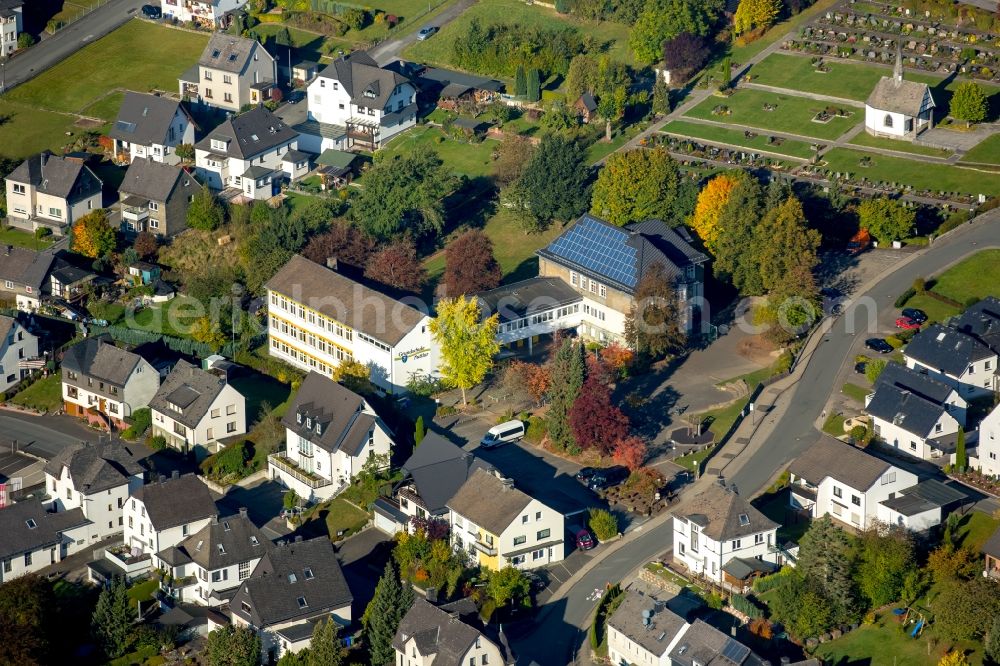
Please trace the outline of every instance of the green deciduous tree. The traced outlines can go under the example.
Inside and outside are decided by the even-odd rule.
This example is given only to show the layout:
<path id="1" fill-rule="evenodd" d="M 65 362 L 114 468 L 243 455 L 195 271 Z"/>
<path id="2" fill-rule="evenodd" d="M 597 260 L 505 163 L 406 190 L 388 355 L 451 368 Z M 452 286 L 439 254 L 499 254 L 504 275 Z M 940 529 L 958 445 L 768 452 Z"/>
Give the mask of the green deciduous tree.
<path id="1" fill-rule="evenodd" d="M 92 617 L 92 627 L 95 638 L 109 657 L 117 657 L 127 652 L 132 642 L 133 623 L 137 613 L 129 600 L 127 585 L 124 578 L 115 576 L 108 587 L 102 590 Z"/>
<path id="2" fill-rule="evenodd" d="M 592 192 L 591 210 L 594 214 L 619 226 L 652 218 L 668 219 L 679 189 L 680 175 L 677 163 L 662 146 L 654 149 L 639 149 L 611 154 L 600 171 Z"/>
<path id="3" fill-rule="evenodd" d="M 261 643 L 260 638 L 256 631 L 247 626 L 237 626 L 229 625 L 213 631 L 208 635 L 206 650 L 210 666 L 258 666 L 261 659 Z"/>
<path id="4" fill-rule="evenodd" d="M 873 359 L 865 362 L 865 376 L 873 385 L 887 365 L 886 361 L 879 359 Z"/>
<path id="5" fill-rule="evenodd" d="M 914 545 L 911 534 L 904 528 L 878 525 L 867 530 L 861 534 L 858 552 L 859 562 L 856 572 L 856 579 L 860 593 L 870 607 L 879 607 L 900 599 L 907 575 L 916 570 L 916 561 Z"/>
<path id="6" fill-rule="evenodd" d="M 637 352 L 654 360 L 683 349 L 686 340 L 685 327 L 678 297 L 672 281 L 661 264 L 652 264 L 637 285 L 632 304 L 625 321 L 625 336 L 629 346 Z"/>
<path id="7" fill-rule="evenodd" d="M 954 581 L 946 584 L 934 601 L 935 620 L 938 630 L 947 638 L 954 640 L 969 640 L 982 638 L 991 628 L 994 620 L 1000 612 L 1000 595 L 996 594 L 996 583 L 979 575 L 971 580 L 965 581 Z"/>
<path id="8" fill-rule="evenodd" d="M 552 364 L 550 388 L 548 394 L 550 407 L 547 417 L 548 431 L 549 437 L 556 446 L 565 450 L 573 450 L 576 445 L 569 422 L 569 414 L 579 394 L 584 382 L 586 373 L 585 350 L 582 344 L 578 344 L 569 338 L 565 338 L 556 354 Z"/>
<path id="9" fill-rule="evenodd" d="M 645 65 L 652 64 L 661 58 L 663 43 L 684 32 L 699 36 L 707 36 L 720 8 L 717 3 L 703 2 L 696 0 L 655 0 L 646 4 L 636 20 L 629 38 L 629 45 L 633 52 L 638 63 Z"/>
<path id="10" fill-rule="evenodd" d="M 884 245 L 906 237 L 912 232 L 915 222 L 916 213 L 913 209 L 906 206 L 900 201 L 883 197 L 864 200 L 858 208 L 859 224 L 862 229 L 867 229 L 876 239 L 879 243 Z"/>
<path id="11" fill-rule="evenodd" d="M 221 226 L 224 220 L 224 210 L 210 189 L 202 186 L 195 195 L 194 199 L 189 205 L 186 216 L 187 225 L 192 228 L 207 231 L 211 231 Z"/>
<path id="12" fill-rule="evenodd" d="M 817 253 L 821 240 L 820 232 L 809 228 L 802 206 L 798 199 L 791 197 L 778 206 L 768 211 L 754 230 L 754 258 L 758 263 L 762 287 L 766 290 L 773 290 L 781 281 L 784 276 L 789 275 L 796 267 L 810 272 L 818 263 Z"/>
<path id="13" fill-rule="evenodd" d="M 562 221 L 571 220 L 586 210 L 589 201 L 588 170 L 584 151 L 577 143 L 557 135 L 549 135 L 544 138 L 514 187 L 526 211 L 543 225 L 554 219 Z"/>
<path id="14" fill-rule="evenodd" d="M 463 404 L 467 404 L 466 391 L 482 382 L 494 364 L 494 357 L 499 351 L 496 335 L 499 318 L 498 312 L 483 320 L 477 299 L 461 296 L 455 299 L 442 299 L 437 306 L 437 315 L 430 323 L 430 331 L 441 348 L 441 373 L 453 385 L 461 388 Z"/>
<path id="15" fill-rule="evenodd" d="M 763 192 L 758 182 L 744 172 L 739 172 L 740 180 L 730 193 L 718 216 L 714 270 L 717 276 L 729 280 L 743 294 L 759 294 L 763 292 L 758 264 L 749 251 L 753 241 L 754 230 L 764 211 Z"/>
<path id="16" fill-rule="evenodd" d="M 589 528 L 600 541 L 607 541 L 617 536 L 619 532 L 618 520 L 614 514 L 607 510 L 603 509 L 592 509 L 589 510 L 588 523 Z"/>
<path id="17" fill-rule="evenodd" d="M 110 224 L 106 209 L 100 209 L 87 214 L 77 220 L 72 227 L 72 250 L 91 258 L 104 257 L 113 252 L 116 246 L 117 234 Z"/>
<path id="18" fill-rule="evenodd" d="M 53 663 L 51 636 L 56 628 L 52 626 L 55 604 L 55 599 L 51 585 L 47 580 L 33 573 L 4 582 L 0 587 L 0 663 L 36 666 Z"/>
<path id="19" fill-rule="evenodd" d="M 394 662 L 395 654 L 392 642 L 402 619 L 413 603 L 414 595 L 412 587 L 408 584 L 401 583 L 399 574 L 391 562 L 387 562 L 383 574 L 376 587 L 374 597 L 365 610 L 362 622 L 365 637 L 368 643 L 372 666 L 385 666 Z"/>
<path id="20" fill-rule="evenodd" d="M 522 571 L 512 566 L 507 566 L 497 571 L 489 571 L 486 575 L 486 590 L 489 597 L 496 603 L 497 607 L 502 607 L 509 604 L 530 606 L 530 582 Z"/>
<path id="21" fill-rule="evenodd" d="M 984 641 L 984 650 L 987 657 L 995 663 L 1000 663 L 1000 615 L 997 615 L 993 620 Z"/>
<path id="22" fill-rule="evenodd" d="M 962 82 L 956 89 L 950 101 L 950 113 L 956 119 L 964 121 L 969 125 L 984 121 L 988 111 L 988 100 L 984 89 L 975 82 Z"/>

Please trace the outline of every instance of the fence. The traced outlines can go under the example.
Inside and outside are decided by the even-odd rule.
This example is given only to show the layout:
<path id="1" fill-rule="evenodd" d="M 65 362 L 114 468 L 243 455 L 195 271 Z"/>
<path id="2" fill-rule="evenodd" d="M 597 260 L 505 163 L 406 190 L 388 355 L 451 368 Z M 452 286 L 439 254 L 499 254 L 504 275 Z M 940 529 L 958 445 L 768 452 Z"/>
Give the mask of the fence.
<path id="1" fill-rule="evenodd" d="M 45 30 L 48 34 L 53 35 L 64 28 L 68 27 L 82 18 L 108 4 L 112 0 L 99 0 L 95 3 L 87 7 L 70 2 L 65 2 L 61 11 L 46 24 Z M 73 7 L 83 10 L 66 18 L 55 18 L 66 12 L 68 7 Z"/>

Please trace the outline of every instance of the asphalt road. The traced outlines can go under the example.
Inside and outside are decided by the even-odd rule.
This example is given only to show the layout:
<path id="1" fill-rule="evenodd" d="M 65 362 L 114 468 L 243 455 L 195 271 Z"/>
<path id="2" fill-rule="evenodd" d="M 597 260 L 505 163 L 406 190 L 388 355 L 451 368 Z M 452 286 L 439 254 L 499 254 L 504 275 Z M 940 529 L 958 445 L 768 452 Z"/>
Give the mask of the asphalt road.
<path id="1" fill-rule="evenodd" d="M 369 50 L 368 53 L 379 65 L 383 66 L 399 59 L 402 52 L 407 46 L 416 42 L 419 30 L 426 26 L 434 26 L 439 29 L 451 22 L 478 0 L 459 0 L 440 13 L 418 24 L 414 24 L 411 32 L 398 39 L 388 40 Z M 435 39 L 434 35 L 429 39 Z"/>
<path id="2" fill-rule="evenodd" d="M 649 529 L 644 534 L 600 563 L 573 586 L 564 598 L 546 606 L 540 613 L 532 631 L 511 641 L 521 657 L 517 663 L 556 666 L 573 663 L 575 651 L 583 649 L 589 617 L 596 604 L 595 591 L 603 590 L 607 583 L 620 581 L 642 564 L 670 548 L 672 541 L 672 520 Z M 839 319 L 808 361 L 802 379 L 795 385 L 793 399 L 795 408 L 786 411 L 771 436 L 763 444 L 761 449 L 731 479 L 747 497 L 756 494 L 768 485 L 781 468 L 814 441 L 818 434 L 813 425 L 826 403 L 841 366 L 849 360 L 854 342 L 867 336 L 864 329 L 849 334 L 846 327 L 847 316 L 857 305 L 853 303 Z M 969 226 L 938 242 L 924 254 L 880 281 L 868 291 L 853 298 L 868 296 L 876 302 L 880 311 L 893 307 L 894 300 L 918 277 L 931 275 L 984 247 L 1000 245 L 1000 209 L 989 213 L 989 222 Z"/>
<path id="3" fill-rule="evenodd" d="M 6 91 L 25 82 L 68 57 L 88 43 L 101 38 L 131 19 L 147 1 L 141 0 L 111 0 L 108 4 L 94 11 L 52 36 L 47 36 L 26 52 L 9 60 L 4 67 L 3 83 Z"/>
<path id="4" fill-rule="evenodd" d="M 32 454 L 42 458 L 49 459 L 66 447 L 84 440 L 96 441 L 99 434 L 70 417 L 56 416 L 34 416 L 7 411 L 0 411 L 0 449 L 10 452 L 15 441 L 16 450 Z"/>

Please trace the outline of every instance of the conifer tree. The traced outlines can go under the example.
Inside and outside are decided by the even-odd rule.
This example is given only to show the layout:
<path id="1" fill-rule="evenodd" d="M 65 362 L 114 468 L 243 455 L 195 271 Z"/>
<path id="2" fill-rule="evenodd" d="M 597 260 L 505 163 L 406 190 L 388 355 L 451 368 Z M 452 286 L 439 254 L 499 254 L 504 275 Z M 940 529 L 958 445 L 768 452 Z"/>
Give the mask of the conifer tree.
<path id="1" fill-rule="evenodd" d="M 520 97 L 526 96 L 527 92 L 527 81 L 524 65 L 518 65 L 515 76 L 515 96 Z"/>
<path id="2" fill-rule="evenodd" d="M 362 621 L 365 635 L 368 642 L 372 666 L 386 666 L 394 661 L 395 653 L 392 645 L 392 641 L 403 617 L 413 604 L 414 596 L 412 587 L 408 584 L 401 583 L 399 575 L 391 561 L 386 564 L 384 572 L 377 585 L 374 596 L 366 609 Z"/>

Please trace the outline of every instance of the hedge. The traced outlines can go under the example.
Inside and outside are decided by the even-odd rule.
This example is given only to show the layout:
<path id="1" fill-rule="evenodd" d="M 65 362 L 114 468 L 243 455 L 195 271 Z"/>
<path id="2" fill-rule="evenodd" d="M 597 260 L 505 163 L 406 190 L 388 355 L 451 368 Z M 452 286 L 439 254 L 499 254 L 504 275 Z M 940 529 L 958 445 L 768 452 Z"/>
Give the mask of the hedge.
<path id="1" fill-rule="evenodd" d="M 768 576 L 757 578 L 754 582 L 752 588 L 754 592 L 759 594 L 764 593 L 781 586 L 787 583 L 788 578 L 793 570 L 789 568 L 783 568 L 778 572 Z"/>
<path id="2" fill-rule="evenodd" d="M 894 303 L 894 307 L 899 308 L 903 308 L 910 299 L 916 295 L 916 291 L 911 286 L 899 296 Z"/>
<path id="3" fill-rule="evenodd" d="M 614 612 L 616 605 L 614 604 L 615 600 L 622 596 L 622 592 L 620 584 L 616 584 L 608 589 L 602 597 L 595 611 L 594 619 L 591 625 L 589 635 L 592 649 L 597 650 L 604 640 L 605 624 L 607 617 Z"/>
<path id="4" fill-rule="evenodd" d="M 753 619 L 763 617 L 763 610 L 745 596 L 738 594 L 733 594 L 730 600 L 730 605 L 735 609 Z"/>

